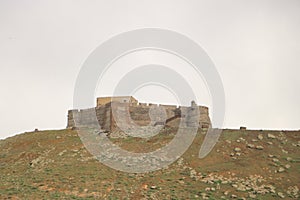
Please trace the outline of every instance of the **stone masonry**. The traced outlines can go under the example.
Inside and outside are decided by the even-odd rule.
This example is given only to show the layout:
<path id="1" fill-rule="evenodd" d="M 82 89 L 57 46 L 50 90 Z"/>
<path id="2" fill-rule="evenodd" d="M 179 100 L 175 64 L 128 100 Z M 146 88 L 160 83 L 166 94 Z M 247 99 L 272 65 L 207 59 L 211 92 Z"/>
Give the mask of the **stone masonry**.
<path id="1" fill-rule="evenodd" d="M 86 126 L 93 125 L 98 122 L 102 130 L 112 132 L 117 129 L 120 124 L 126 126 L 130 127 L 133 123 L 141 126 L 150 125 L 154 126 L 159 125 L 174 126 L 178 126 L 181 120 L 187 120 L 187 118 L 191 117 L 189 113 L 193 112 L 194 109 L 198 107 L 200 114 L 200 118 L 198 124 L 199 128 L 209 128 L 211 124 L 208 107 L 196 105 L 194 101 L 192 102 L 191 106 L 187 107 L 186 106 L 164 105 L 140 103 L 133 97 L 129 96 L 124 96 L 120 97 L 103 97 L 97 98 L 97 105 L 95 108 L 91 108 L 78 110 L 68 110 L 68 121 L 67 128 L 72 128 L 79 124 L 83 124 Z M 76 118 L 76 125 L 74 118 Z"/>

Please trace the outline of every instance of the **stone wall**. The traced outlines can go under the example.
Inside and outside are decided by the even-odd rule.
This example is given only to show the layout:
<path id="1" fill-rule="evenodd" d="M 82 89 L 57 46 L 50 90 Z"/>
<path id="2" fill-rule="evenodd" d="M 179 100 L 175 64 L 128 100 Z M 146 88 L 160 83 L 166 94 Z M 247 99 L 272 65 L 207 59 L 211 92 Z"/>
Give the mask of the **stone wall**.
<path id="1" fill-rule="evenodd" d="M 208 128 L 212 125 L 209 116 L 209 111 L 207 107 L 194 105 L 190 107 L 184 107 L 182 106 L 178 107 L 174 105 L 159 105 L 153 104 L 135 103 L 137 102 L 131 103 L 110 102 L 103 105 L 99 105 L 94 108 L 79 110 L 68 110 L 68 123 L 67 127 L 69 128 L 79 126 L 74 122 L 74 118 L 77 119 L 76 121 L 89 126 L 99 123 L 101 129 L 106 130 L 111 132 L 117 129 L 119 125 L 129 128 L 135 125 L 134 124 L 142 126 L 149 125 L 155 126 L 157 124 L 164 124 L 172 126 L 178 126 L 181 119 L 186 120 L 187 122 L 187 113 L 190 113 L 188 117 L 194 116 L 192 117 L 198 116 L 194 113 L 193 109 L 199 108 L 200 113 L 200 117 L 198 126 L 201 128 Z M 151 125 L 150 113 L 151 111 L 152 123 Z M 95 114 L 97 118 L 95 122 Z M 119 124 L 115 124 L 117 120 Z M 171 122 L 174 120 L 177 122 Z"/>
<path id="2" fill-rule="evenodd" d="M 134 97 L 130 96 L 117 96 L 115 97 L 101 97 L 97 98 L 97 106 L 95 107 L 99 107 L 107 104 L 108 103 L 114 102 L 125 103 L 130 103 L 137 104 L 138 102 Z"/>
<path id="3" fill-rule="evenodd" d="M 85 109 L 77 110 L 69 110 L 68 113 L 68 121 L 67 128 L 79 127 L 84 126 L 95 126 L 95 123 L 99 124 L 102 130 L 110 130 L 111 128 L 111 109 L 110 104 L 107 104 L 102 106 L 94 108 Z M 76 120 L 76 125 L 75 123 Z"/>

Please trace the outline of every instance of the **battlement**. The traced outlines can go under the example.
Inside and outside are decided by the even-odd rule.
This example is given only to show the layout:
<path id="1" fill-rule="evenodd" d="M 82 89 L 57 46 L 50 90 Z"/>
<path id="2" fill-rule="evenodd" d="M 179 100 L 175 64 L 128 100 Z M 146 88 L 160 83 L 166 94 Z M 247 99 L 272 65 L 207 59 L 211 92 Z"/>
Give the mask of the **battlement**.
<path id="1" fill-rule="evenodd" d="M 75 120 L 81 124 L 90 125 L 97 123 L 100 125 L 101 129 L 111 132 L 117 129 L 120 124 L 129 128 L 133 123 L 141 126 L 145 126 L 151 124 L 152 126 L 161 125 L 176 127 L 178 127 L 180 120 L 185 119 L 188 115 L 185 113 L 191 112 L 196 106 L 200 112 L 200 116 L 199 123 L 195 125 L 201 128 L 208 128 L 212 125 L 209 116 L 209 111 L 208 107 L 196 105 L 193 100 L 191 106 L 184 106 L 168 105 L 138 102 L 138 100 L 131 96 L 120 96 L 118 97 L 103 97 L 97 98 L 97 103 L 96 107 L 92 108 L 77 110 L 68 110 L 68 121 L 67 128 L 76 127 Z"/>

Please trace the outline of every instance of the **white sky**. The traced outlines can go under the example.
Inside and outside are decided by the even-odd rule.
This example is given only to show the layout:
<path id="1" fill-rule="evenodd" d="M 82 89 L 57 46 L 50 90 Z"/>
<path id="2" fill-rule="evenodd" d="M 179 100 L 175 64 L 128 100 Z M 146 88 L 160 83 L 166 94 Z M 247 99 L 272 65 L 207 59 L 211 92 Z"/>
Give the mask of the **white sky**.
<path id="1" fill-rule="evenodd" d="M 66 127 L 66 120 L 67 110 L 72 108 L 75 81 L 81 66 L 91 52 L 99 45 L 114 35 L 127 31 L 140 28 L 153 27 L 173 30 L 188 36 L 203 47 L 215 64 L 223 81 L 226 98 L 226 117 L 224 126 L 230 128 L 237 128 L 242 125 L 255 129 L 300 129 L 300 81 L 299 77 L 300 67 L 300 0 L 253 0 L 249 1 L 243 0 L 212 0 L 206 1 L 192 0 L 186 1 L 162 0 L 83 1 L 85 0 L 63 1 L 32 1 L 0 0 L 0 124 L 0 139 L 26 131 L 31 131 L 35 128 L 44 129 L 60 129 Z M 154 87 L 147 87 L 135 94 L 143 101 L 154 101 L 171 102 L 173 99 L 161 90 Z M 139 53 L 128 58 L 133 64 L 150 61 L 145 54 Z M 163 62 L 167 64 L 173 61 L 167 55 L 150 53 L 157 62 Z M 210 99 L 207 90 L 199 95 L 199 104 L 210 105 Z M 116 63 L 112 72 L 117 74 L 120 63 Z M 108 95 L 111 87 L 106 87 L 104 94 Z M 199 86 L 206 85 L 199 80 Z"/>

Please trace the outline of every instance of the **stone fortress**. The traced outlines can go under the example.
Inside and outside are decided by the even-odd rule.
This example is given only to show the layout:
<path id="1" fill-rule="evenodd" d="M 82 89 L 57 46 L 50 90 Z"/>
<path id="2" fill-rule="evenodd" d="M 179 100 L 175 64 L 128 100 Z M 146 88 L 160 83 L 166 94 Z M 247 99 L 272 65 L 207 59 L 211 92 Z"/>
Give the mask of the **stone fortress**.
<path id="1" fill-rule="evenodd" d="M 192 125 L 204 129 L 211 127 L 211 121 L 209 115 L 209 111 L 208 107 L 196 105 L 193 100 L 190 106 L 162 105 L 159 104 L 143 103 L 138 102 L 138 100 L 131 96 L 120 96 L 116 97 L 98 97 L 96 107 L 92 108 L 77 110 L 68 110 L 68 121 L 67 128 L 76 128 L 81 125 L 93 125 L 96 119 L 102 130 L 108 132 L 114 132 L 121 126 L 129 128 L 133 123 L 140 126 L 154 126 L 160 125 L 172 127 L 178 127 L 181 120 L 186 120 L 192 115 L 187 113 L 194 113 L 194 110 L 200 110 L 200 115 L 199 120 L 197 114 L 197 124 Z"/>

